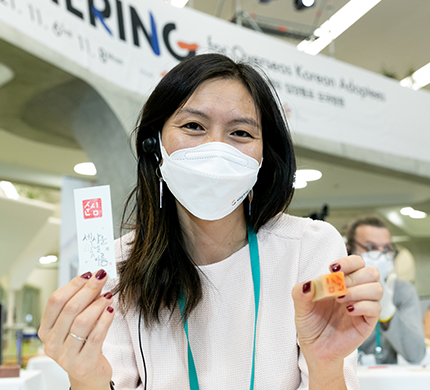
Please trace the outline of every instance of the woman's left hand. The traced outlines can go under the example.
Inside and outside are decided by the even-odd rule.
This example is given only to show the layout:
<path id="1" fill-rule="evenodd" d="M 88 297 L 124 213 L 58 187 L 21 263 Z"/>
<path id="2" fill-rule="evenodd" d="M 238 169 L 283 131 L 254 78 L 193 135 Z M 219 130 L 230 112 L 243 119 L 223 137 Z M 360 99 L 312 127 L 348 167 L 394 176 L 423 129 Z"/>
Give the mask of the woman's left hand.
<path id="1" fill-rule="evenodd" d="M 353 255 L 339 260 L 330 265 L 330 272 L 344 271 L 347 293 L 344 297 L 311 302 L 315 291 L 315 286 L 310 287 L 309 282 L 302 283 L 295 286 L 292 292 L 295 308 L 295 321 L 300 347 L 310 369 L 314 367 L 330 367 L 330 364 L 339 363 L 361 345 L 371 334 L 379 318 L 381 307 L 379 303 L 383 294 L 383 289 L 379 282 L 379 271 L 374 267 L 366 267 L 362 257 Z"/>

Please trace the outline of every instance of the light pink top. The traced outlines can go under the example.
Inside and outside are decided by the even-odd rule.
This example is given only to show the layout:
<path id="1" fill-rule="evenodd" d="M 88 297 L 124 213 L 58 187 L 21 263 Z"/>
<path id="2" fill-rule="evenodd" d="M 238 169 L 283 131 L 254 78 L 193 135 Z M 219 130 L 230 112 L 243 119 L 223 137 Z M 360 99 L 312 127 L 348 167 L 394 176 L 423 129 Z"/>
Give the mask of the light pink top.
<path id="1" fill-rule="evenodd" d="M 308 375 L 306 363 L 298 348 L 294 317 L 294 309 L 291 292 L 294 285 L 329 272 L 328 266 L 332 261 L 346 256 L 345 246 L 339 234 L 330 224 L 281 214 L 259 230 L 258 234 L 261 274 L 261 291 L 256 343 L 255 390 L 308 389 Z M 203 299 L 191 315 L 189 321 L 189 336 L 197 371 L 200 390 L 249 390 L 254 326 L 254 299 L 248 245 L 223 261 L 198 268 L 208 277 L 202 278 L 204 289 Z M 148 390 L 189 390 L 186 336 L 177 310 L 169 321 L 167 312 L 163 317 L 162 323 L 150 329 L 145 328 L 142 321 L 141 337 L 148 375 Z M 114 381 L 118 390 L 143 389 L 144 371 L 138 336 L 138 314 L 131 312 L 123 316 L 115 301 L 115 319 L 104 342 L 103 352 L 112 365 Z M 344 372 L 348 390 L 359 389 L 356 373 L 356 352 L 345 359 Z M 127 251 L 127 235 L 115 243 L 117 261 L 123 260 Z M 111 290 L 116 282 L 115 278 L 106 284 L 105 291 Z"/>

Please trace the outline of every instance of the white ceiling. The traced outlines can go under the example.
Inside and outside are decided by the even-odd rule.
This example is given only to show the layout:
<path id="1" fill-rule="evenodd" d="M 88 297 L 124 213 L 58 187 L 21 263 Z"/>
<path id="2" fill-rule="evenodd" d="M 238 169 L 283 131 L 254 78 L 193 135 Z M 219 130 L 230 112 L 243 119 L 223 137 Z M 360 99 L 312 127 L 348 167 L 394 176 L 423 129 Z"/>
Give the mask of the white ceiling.
<path id="1" fill-rule="evenodd" d="M 417 205 L 430 199 L 429 185 L 419 183 L 386 175 L 381 173 L 365 171 L 361 169 L 348 167 L 298 156 L 297 163 L 299 169 L 317 169 L 323 173 L 322 179 L 308 183 L 307 187 L 296 190 L 296 197 L 292 206 L 296 208 L 317 208 L 321 203 L 321 198 L 326 203 L 342 207 L 362 207 L 407 206 L 411 204 Z"/>
<path id="2" fill-rule="evenodd" d="M 343 61 L 374 72 L 381 73 L 385 69 L 396 75 L 400 79 L 405 77 L 411 69 L 415 70 L 430 62 L 430 53 L 428 41 L 430 34 L 430 0 L 382 0 L 376 6 L 336 39 L 334 45 L 336 59 Z M 334 13 L 344 6 L 349 0 L 316 0 L 315 5 L 310 8 L 297 11 L 293 5 L 293 0 L 276 0 L 269 3 L 261 3 L 256 0 L 239 0 L 242 10 L 252 15 L 267 17 L 271 18 L 274 25 L 295 29 L 297 24 L 305 25 L 312 30 L 312 26 L 317 27 L 330 17 L 330 3 Z M 237 0 L 192 0 L 192 8 L 216 16 L 218 7 L 222 5 L 221 19 L 230 20 L 236 12 Z M 329 47 L 323 49 L 322 54 L 329 55 Z M 289 43 L 298 44 L 298 40 L 286 39 Z M 317 17 L 318 12 L 322 12 L 320 18 Z M 430 90 L 429 85 L 425 88 Z"/>
<path id="3" fill-rule="evenodd" d="M 3 273 L 7 273 L 12 263 L 18 258 L 28 245 L 38 233 L 55 211 L 55 207 L 48 203 L 22 198 L 18 200 L 9 199 L 0 195 L 0 213 L 1 217 L 0 230 L 0 246 L 1 250 L 0 259 L 2 266 L 0 270 L 0 277 Z M 51 248 L 52 247 L 53 243 L 50 242 Z"/>
<path id="4" fill-rule="evenodd" d="M 62 174 L 72 175 L 76 175 L 72 168 L 78 163 L 87 161 L 87 156 L 83 150 L 61 147 L 28 139 L 17 135 L 0 128 L 0 175 L 4 177 L 10 172 L 11 175 L 16 175 L 20 172 L 29 172 L 34 174 L 41 173 L 49 175 L 58 176 Z M 26 181 L 25 179 L 19 181 Z"/>

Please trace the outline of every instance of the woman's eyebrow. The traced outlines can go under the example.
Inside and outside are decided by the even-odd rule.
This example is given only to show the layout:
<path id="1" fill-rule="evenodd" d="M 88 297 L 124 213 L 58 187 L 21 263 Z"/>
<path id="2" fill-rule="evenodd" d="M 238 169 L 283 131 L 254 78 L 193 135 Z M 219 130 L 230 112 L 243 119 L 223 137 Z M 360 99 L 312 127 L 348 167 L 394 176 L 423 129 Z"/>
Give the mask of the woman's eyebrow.
<path id="1" fill-rule="evenodd" d="M 247 117 L 239 117 L 241 118 L 236 118 L 229 121 L 228 123 L 231 124 L 241 123 L 250 125 L 257 128 L 257 129 L 261 129 L 261 127 L 260 125 L 255 119 Z"/>
<path id="2" fill-rule="evenodd" d="M 203 112 L 197 109 L 189 108 L 183 108 L 176 114 L 179 115 L 183 113 L 188 113 L 196 115 L 204 118 L 205 119 L 209 119 L 209 116 Z"/>

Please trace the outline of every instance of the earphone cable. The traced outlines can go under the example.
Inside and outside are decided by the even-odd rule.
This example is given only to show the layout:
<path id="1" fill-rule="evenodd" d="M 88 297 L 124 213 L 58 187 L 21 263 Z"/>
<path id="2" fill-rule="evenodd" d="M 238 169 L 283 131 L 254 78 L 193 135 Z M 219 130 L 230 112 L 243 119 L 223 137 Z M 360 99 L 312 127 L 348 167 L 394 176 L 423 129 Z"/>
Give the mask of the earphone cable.
<path id="1" fill-rule="evenodd" d="M 136 198 L 136 217 L 140 227 L 140 232 L 142 240 L 144 239 L 143 235 L 143 231 L 139 216 L 138 198 L 139 188 L 139 182 L 140 168 L 141 158 L 139 155 L 138 162 L 137 177 Z M 144 368 L 145 380 L 144 386 L 144 390 L 147 390 L 147 373 L 146 364 L 143 352 L 142 344 L 141 339 L 141 311 L 139 314 L 138 328 L 139 344 L 142 359 Z"/>
<path id="2" fill-rule="evenodd" d="M 141 339 L 141 313 L 139 313 L 138 331 L 139 337 L 139 345 L 142 359 L 144 368 L 145 379 L 144 384 L 144 390 L 147 390 L 147 373 L 146 364 L 143 351 Z"/>

